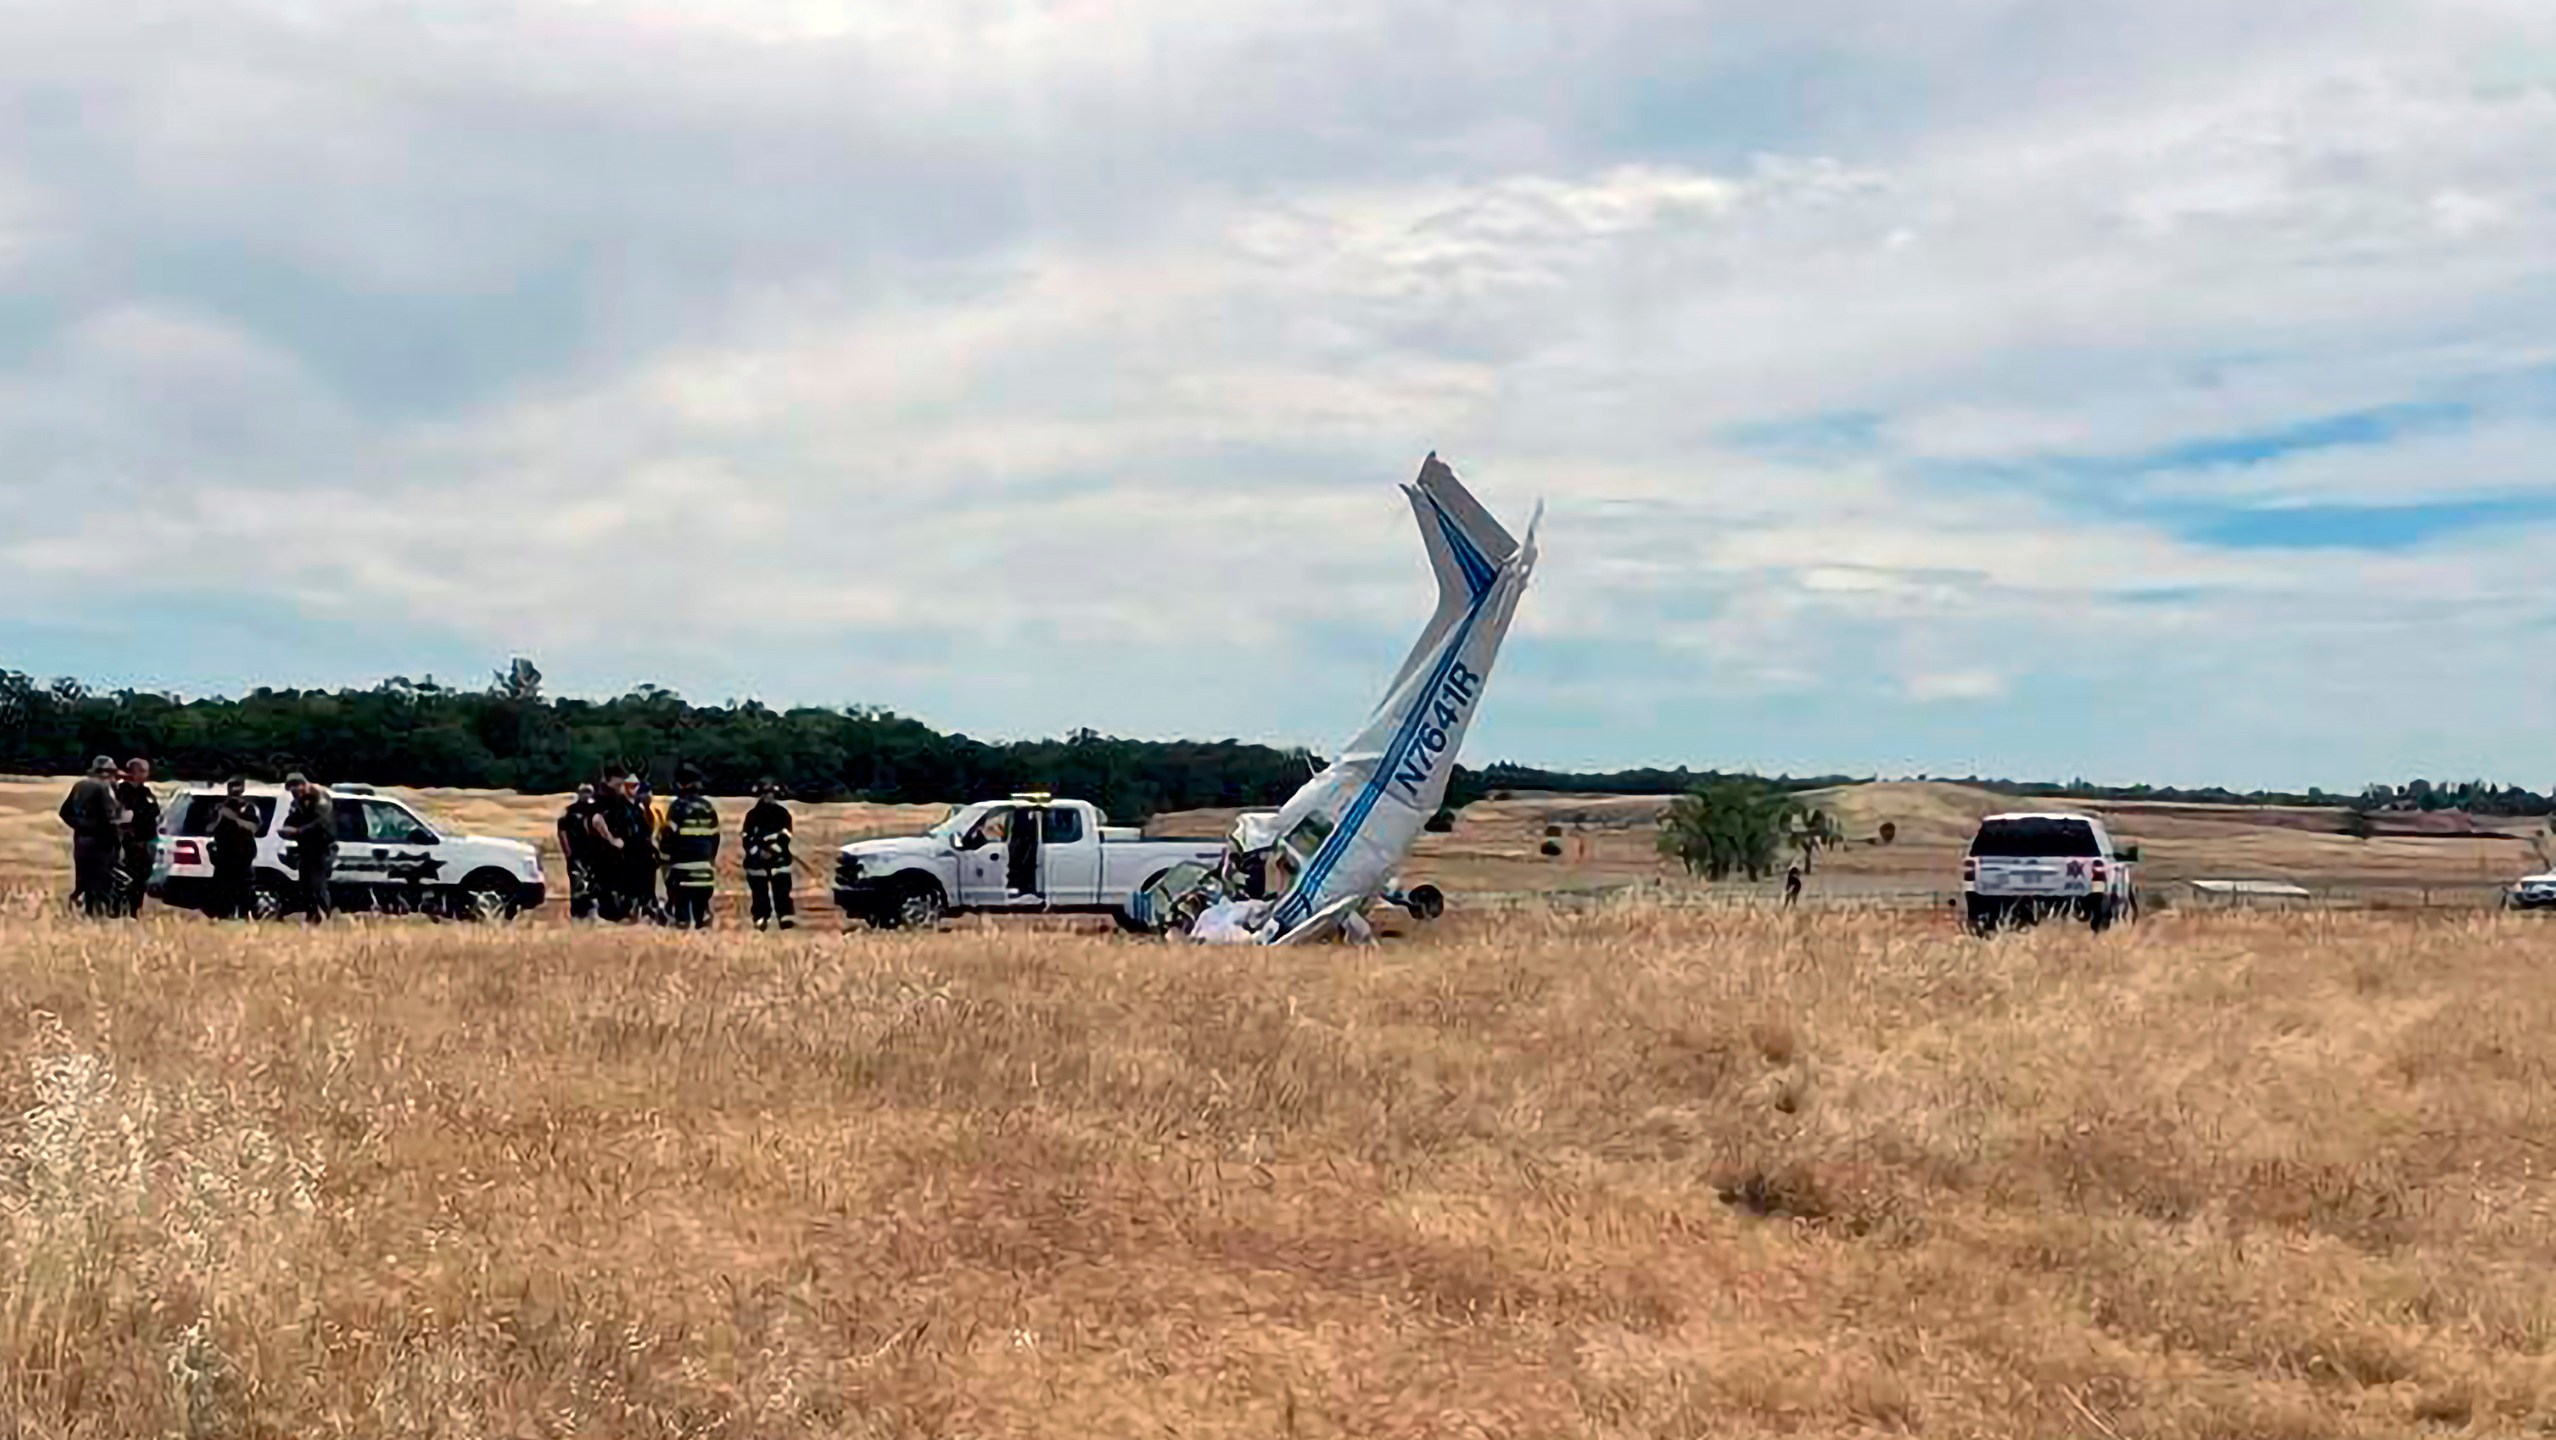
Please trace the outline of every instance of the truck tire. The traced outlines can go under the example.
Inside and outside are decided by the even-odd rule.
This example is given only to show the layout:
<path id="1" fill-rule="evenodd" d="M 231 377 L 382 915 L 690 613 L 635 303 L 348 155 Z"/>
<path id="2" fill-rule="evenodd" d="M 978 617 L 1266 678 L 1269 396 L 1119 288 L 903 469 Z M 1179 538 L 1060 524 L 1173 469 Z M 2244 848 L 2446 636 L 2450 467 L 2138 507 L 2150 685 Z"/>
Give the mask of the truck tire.
<path id="1" fill-rule="evenodd" d="M 926 930 L 936 928 L 947 915 L 947 900 L 939 884 L 927 877 L 915 877 L 903 883 L 875 913 L 872 922 L 877 928 Z"/>
<path id="2" fill-rule="evenodd" d="M 285 916 L 291 903 L 287 886 L 272 875 L 261 873 L 253 877 L 251 891 L 251 918 L 256 921 L 267 922 L 279 920 Z"/>
<path id="3" fill-rule="evenodd" d="M 2090 931 L 2101 935 L 2110 929 L 2115 920 L 2114 905 L 2109 897 L 2093 897 L 2086 904 L 2085 915 Z"/>
<path id="4" fill-rule="evenodd" d="M 473 872 L 453 894 L 452 911 L 458 918 L 478 923 L 500 923 L 513 919 L 520 910 L 513 879 L 498 870 Z"/>

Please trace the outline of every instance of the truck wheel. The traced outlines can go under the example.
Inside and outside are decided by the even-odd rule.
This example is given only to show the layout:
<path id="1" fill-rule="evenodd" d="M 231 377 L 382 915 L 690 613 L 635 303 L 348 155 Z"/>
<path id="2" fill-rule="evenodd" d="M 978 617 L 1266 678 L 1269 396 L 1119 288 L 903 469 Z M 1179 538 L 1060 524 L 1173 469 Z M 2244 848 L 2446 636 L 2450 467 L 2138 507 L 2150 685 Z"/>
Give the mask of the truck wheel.
<path id="1" fill-rule="evenodd" d="M 928 879 L 918 879 L 899 891 L 882 913 L 883 928 L 924 930 L 937 927 L 945 917 L 947 909 L 945 898 L 939 886 Z"/>
<path id="2" fill-rule="evenodd" d="M 511 878 L 496 872 L 479 872 L 468 877 L 454 896 L 454 909 L 459 918 L 480 923 L 500 923 L 514 918 L 518 910 Z"/>
<path id="3" fill-rule="evenodd" d="M 1440 918 L 1445 912 L 1445 899 L 1442 891 L 1434 885 L 1422 884 L 1411 889 L 1407 894 L 1407 911 L 1416 919 L 1426 922 Z"/>
<path id="4" fill-rule="evenodd" d="M 270 877 L 260 876 L 253 880 L 251 892 L 251 919 L 258 921 L 274 921 L 283 918 L 287 911 L 288 903 L 286 891 Z"/>
<path id="5" fill-rule="evenodd" d="M 2087 922 L 2092 933 L 2101 934 L 2109 930 L 2115 920 L 2113 903 L 2107 898 L 2099 898 L 2090 902 L 2087 908 Z"/>

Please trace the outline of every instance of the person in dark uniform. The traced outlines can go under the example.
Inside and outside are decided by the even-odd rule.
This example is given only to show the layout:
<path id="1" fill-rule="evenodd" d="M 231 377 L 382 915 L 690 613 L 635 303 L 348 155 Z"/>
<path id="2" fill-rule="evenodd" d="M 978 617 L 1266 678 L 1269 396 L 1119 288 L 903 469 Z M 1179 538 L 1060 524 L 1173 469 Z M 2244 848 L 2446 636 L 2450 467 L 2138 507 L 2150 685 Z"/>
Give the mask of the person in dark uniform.
<path id="1" fill-rule="evenodd" d="M 592 861 L 594 838 L 591 828 L 597 805 L 594 785 L 580 784 L 575 797 L 559 818 L 556 826 L 568 885 L 571 919 L 592 919 L 596 910 L 595 877 Z"/>
<path id="2" fill-rule="evenodd" d="M 1040 893 L 1039 878 L 1039 847 L 1045 812 L 1035 807 L 1023 806 L 1013 811 L 1007 842 L 1006 870 L 1007 888 L 1013 898 L 1036 896 Z"/>
<path id="3" fill-rule="evenodd" d="M 120 860 L 123 882 L 120 912 L 133 918 L 141 915 L 152 868 L 163 811 L 150 785 L 151 763 L 143 757 L 128 760 L 115 790 L 122 816 Z"/>
<path id="4" fill-rule="evenodd" d="M 293 847 L 306 919 L 315 926 L 334 914 L 329 887 L 337 841 L 333 806 L 327 793 L 297 772 L 287 778 L 292 804 L 277 834 Z"/>
<path id="5" fill-rule="evenodd" d="M 715 887 L 716 859 L 720 841 L 720 821 L 715 807 L 703 792 L 703 777 L 697 769 L 686 766 L 679 776 L 678 795 L 668 808 L 667 867 L 667 896 L 673 924 L 679 928 L 709 928 Z"/>
<path id="6" fill-rule="evenodd" d="M 619 882 L 628 919 L 663 922 L 664 912 L 657 899 L 657 872 L 658 852 L 654 821 L 645 786 L 637 775 L 625 775 L 618 784 L 623 802 L 617 813 L 621 841 Z"/>
<path id="7" fill-rule="evenodd" d="M 745 872 L 750 890 L 753 922 L 758 931 L 776 923 L 782 929 L 794 928 L 792 817 L 788 807 L 780 801 L 778 783 L 767 778 L 757 785 L 758 800 L 743 819 L 741 838 Z"/>
<path id="8" fill-rule="evenodd" d="M 211 912 L 215 919 L 255 919 L 253 873 L 260 823 L 258 812 L 245 796 L 245 778 L 235 776 L 228 781 L 224 798 L 217 803 L 210 822 L 209 849 L 214 871 L 214 894 Z"/>
<path id="9" fill-rule="evenodd" d="M 594 882 L 595 913 L 600 919 L 614 923 L 626 923 L 633 918 L 628 849 L 631 827 L 625 771 L 618 765 L 607 767 L 587 820 L 586 862 Z"/>
<path id="10" fill-rule="evenodd" d="M 122 837 L 117 796 L 114 789 L 115 766 L 112 758 L 100 756 L 93 760 L 88 776 L 76 782 L 57 813 L 63 824 L 71 830 L 74 877 L 72 900 L 87 916 L 102 917 L 114 914 L 118 903 L 116 869 Z"/>
<path id="11" fill-rule="evenodd" d="M 1788 867 L 1784 885 L 1784 898 L 1783 903 L 1786 908 L 1791 908 L 1797 905 L 1802 891 L 1803 883 L 1803 873 L 1798 865 Z"/>

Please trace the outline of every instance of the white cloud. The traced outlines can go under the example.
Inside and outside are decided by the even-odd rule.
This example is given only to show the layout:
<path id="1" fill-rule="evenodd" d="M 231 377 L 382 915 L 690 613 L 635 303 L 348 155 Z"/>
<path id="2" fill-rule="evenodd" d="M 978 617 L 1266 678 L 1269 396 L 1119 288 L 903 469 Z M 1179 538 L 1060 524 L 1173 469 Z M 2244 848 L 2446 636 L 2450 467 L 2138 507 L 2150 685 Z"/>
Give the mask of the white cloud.
<path id="1" fill-rule="evenodd" d="M 1975 701 L 1997 699 L 2007 694 L 2007 684 L 2003 677 L 1991 671 L 1972 670 L 1911 675 L 1904 682 L 1904 690 L 1910 699 L 1923 703 L 1951 701 Z"/>
<path id="2" fill-rule="evenodd" d="M 1690 685 L 1865 706 L 1961 701 L 2029 744 L 2067 744 L 2065 717 L 2031 714 L 2037 679 L 2130 698 L 2242 676 L 2332 676 L 2372 645 L 2453 621 L 2522 645 L 2529 545 L 2466 535 L 2391 557 L 2224 550 L 2180 535 L 2140 506 L 2366 504 L 2545 493 L 2540 395 L 2556 325 L 2556 28 L 2544 6 L 2437 0 L 2387 10 L 2299 0 L 2087 6 L 1701 3 L 1284 6 L 500 4 L 439 11 L 231 4 L 163 30 L 40 5 L 1 20 L 1 97 L 19 100 L 0 171 L 0 267 L 35 304 L 0 314 L 0 553 L 43 607 L 88 586 L 201 588 L 190 570 L 132 572 L 118 548 L 210 538 L 276 558 L 230 585 L 350 626 L 386 614 L 480 644 L 700 656 L 842 654 L 901 685 L 967 667 L 1011 676 L 981 728 L 1212 726 L 1225 696 L 1165 698 L 1163 676 L 1223 646 L 1296 738 L 1323 740 L 1426 602 L 1390 483 L 1438 447 L 1507 515 L 1552 500 L 1550 559 L 1521 641 L 1604 654 L 1607 684 L 1549 682 L 1604 727 Z M 2243 464 L 2155 465 L 2179 448 L 2397 408 L 2474 417 Z M 2192 692 L 2191 767 L 2281 752 L 2272 721 Z M 2383 705 L 2291 718 L 2376 763 Z M 1557 710 L 1485 738 L 1530 753 L 1576 720 Z M 2496 704 L 2556 719 L 2546 681 L 2505 677 Z M 1632 727 L 1620 758 L 1667 758 L 1680 732 Z M 2448 644 L 2399 657 L 2426 676 L 2467 655 Z M 86 97 L 79 125 L 43 121 L 61 86 Z"/>

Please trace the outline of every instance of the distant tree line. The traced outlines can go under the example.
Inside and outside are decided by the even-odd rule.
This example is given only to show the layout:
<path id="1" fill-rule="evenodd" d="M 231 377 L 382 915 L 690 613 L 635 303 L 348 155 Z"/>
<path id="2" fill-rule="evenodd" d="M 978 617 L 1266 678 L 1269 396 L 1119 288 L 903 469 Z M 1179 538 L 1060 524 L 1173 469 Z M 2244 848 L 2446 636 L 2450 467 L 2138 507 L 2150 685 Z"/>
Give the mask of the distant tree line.
<path id="1" fill-rule="evenodd" d="M 2331 807 L 2381 811 L 2460 811 L 2479 816 L 2547 816 L 2556 813 L 2556 787 L 2548 794 L 2477 780 L 2442 782 L 2420 779 L 2402 784 L 2373 783 L 2357 795 L 2335 794 L 2313 786 L 2305 792 L 2234 791 L 2220 787 L 2184 788 L 2143 785 L 2101 786 L 2078 780 L 2064 784 L 2021 782 L 1970 776 L 1951 782 L 2022 798 L 2089 799 L 2175 803 Z"/>
<path id="2" fill-rule="evenodd" d="M 239 772 L 270 780 L 297 768 L 317 777 L 409 786 L 566 791 L 615 762 L 641 767 L 663 785 L 682 761 L 701 766 L 714 793 L 741 794 L 769 774 L 800 798 L 935 804 L 1038 788 L 1092 799 L 1130 823 L 1164 811 L 1279 805 L 1323 762 L 1311 752 L 1238 742 L 1157 742 L 1109 738 L 1084 729 L 1059 739 L 992 743 L 938 731 L 917 720 L 870 707 L 772 709 L 752 700 L 700 706 L 653 684 L 609 700 L 550 699 L 534 663 L 518 659 L 478 689 L 394 676 L 367 690 L 258 689 L 240 698 L 183 699 L 141 691 L 96 692 L 73 678 L 45 681 L 0 668 L 0 770 L 29 774 L 75 774 L 96 754 L 150 756 L 164 773 L 209 779 Z M 2550 816 L 2556 800 L 2523 788 L 2475 781 L 2370 785 L 2361 795 L 2033 783 L 1965 776 L 1959 782 L 2015 797 L 2334 806 L 2373 811 L 2462 810 L 2481 815 Z M 1860 782 L 1870 776 L 1771 777 L 1683 767 L 1575 773 L 1501 763 L 1453 771 L 1446 802 L 1451 811 L 1498 793 L 1544 791 L 1618 795 L 1682 795 L 1734 780 L 1782 795 Z"/>
<path id="3" fill-rule="evenodd" d="M 318 778 L 404 786 L 565 792 L 617 762 L 640 768 L 668 789 L 677 763 L 699 765 L 713 793 L 744 794 L 764 775 L 779 779 L 796 798 L 904 803 L 956 802 L 1038 788 L 1091 799 L 1123 822 L 1183 809 L 1277 805 L 1321 764 L 1307 753 L 1238 742 L 1149 742 L 1103 737 L 1086 729 L 1060 739 L 991 743 L 940 732 L 919 721 L 872 708 L 770 708 L 752 700 L 708 707 L 651 684 L 603 701 L 547 698 L 536 666 L 520 660 L 479 689 L 394 677 L 368 690 L 256 690 L 240 698 L 180 699 L 132 690 L 98 694 L 70 678 L 41 683 L 22 673 L 0 669 L 0 770 L 26 774 L 77 774 L 92 755 L 149 756 L 162 774 L 211 779 L 242 773 L 270 781 L 296 769 Z"/>

